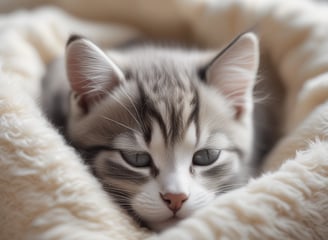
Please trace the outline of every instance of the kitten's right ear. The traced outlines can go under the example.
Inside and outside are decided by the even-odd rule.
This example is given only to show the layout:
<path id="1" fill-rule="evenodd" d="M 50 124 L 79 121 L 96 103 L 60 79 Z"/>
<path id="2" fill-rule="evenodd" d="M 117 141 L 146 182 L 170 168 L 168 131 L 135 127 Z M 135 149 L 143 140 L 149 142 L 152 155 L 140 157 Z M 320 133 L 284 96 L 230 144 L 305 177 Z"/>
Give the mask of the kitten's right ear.
<path id="1" fill-rule="evenodd" d="M 259 63 L 259 43 L 256 35 L 252 33 L 246 33 L 238 37 L 223 50 L 220 54 L 215 57 L 207 68 L 205 73 L 205 77 L 208 84 L 214 87 L 230 101 L 235 109 L 235 119 L 239 119 L 246 113 L 250 113 L 253 108 L 253 90 L 257 74 Z"/>
<path id="2" fill-rule="evenodd" d="M 114 62 L 101 50 L 97 46 L 87 39 L 74 35 L 68 39 L 66 50 L 66 68 L 69 81 L 72 89 L 78 100 L 79 107 L 82 107 L 85 112 L 87 112 L 89 107 L 95 102 L 101 99 L 109 92 L 119 85 L 124 79 L 124 74 Z"/>

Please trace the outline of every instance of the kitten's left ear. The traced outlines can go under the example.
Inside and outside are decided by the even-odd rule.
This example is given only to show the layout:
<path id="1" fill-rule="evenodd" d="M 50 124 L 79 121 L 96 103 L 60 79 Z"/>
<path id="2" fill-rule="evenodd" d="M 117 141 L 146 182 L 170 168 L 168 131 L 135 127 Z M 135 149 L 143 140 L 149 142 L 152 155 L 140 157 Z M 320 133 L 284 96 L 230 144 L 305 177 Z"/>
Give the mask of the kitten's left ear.
<path id="1" fill-rule="evenodd" d="M 235 118 L 238 119 L 246 112 L 250 112 L 252 110 L 253 102 L 252 92 L 255 84 L 259 62 L 259 44 L 256 35 L 252 33 L 247 33 L 238 37 L 223 50 L 219 55 L 214 58 L 207 68 L 205 73 L 205 77 L 208 84 L 213 86 L 232 103 L 236 111 Z"/>
<path id="2" fill-rule="evenodd" d="M 124 80 L 124 74 L 120 69 L 103 51 L 90 41 L 84 38 L 74 35 L 70 37 L 67 43 L 66 50 L 66 68 L 69 82 L 73 91 L 76 95 L 78 100 L 78 105 L 83 108 L 85 112 L 88 112 L 89 108 L 97 101 L 103 98 L 107 93 L 111 91 Z"/>

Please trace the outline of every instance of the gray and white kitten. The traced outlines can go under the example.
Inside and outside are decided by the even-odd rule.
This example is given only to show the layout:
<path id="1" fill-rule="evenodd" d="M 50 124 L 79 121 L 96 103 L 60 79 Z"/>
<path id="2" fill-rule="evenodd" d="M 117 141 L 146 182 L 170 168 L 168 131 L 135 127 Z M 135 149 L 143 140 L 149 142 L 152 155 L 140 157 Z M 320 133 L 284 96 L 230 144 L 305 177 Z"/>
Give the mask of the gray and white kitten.
<path id="1" fill-rule="evenodd" d="M 64 71 L 56 69 L 50 75 L 58 78 L 46 82 L 43 103 L 43 108 L 56 123 L 56 116 L 67 116 L 65 133 L 71 144 L 84 154 L 94 173 L 112 198 L 140 222 L 155 230 L 161 230 L 175 224 L 213 201 L 218 195 L 238 186 L 245 180 L 253 151 L 253 91 L 259 63 L 259 49 L 257 37 L 252 33 L 247 33 L 238 37 L 223 50 L 219 52 L 145 46 L 104 52 L 89 40 L 75 36 L 70 38 L 66 51 L 66 75 L 58 76 Z M 71 88 L 70 99 L 67 94 Z"/>

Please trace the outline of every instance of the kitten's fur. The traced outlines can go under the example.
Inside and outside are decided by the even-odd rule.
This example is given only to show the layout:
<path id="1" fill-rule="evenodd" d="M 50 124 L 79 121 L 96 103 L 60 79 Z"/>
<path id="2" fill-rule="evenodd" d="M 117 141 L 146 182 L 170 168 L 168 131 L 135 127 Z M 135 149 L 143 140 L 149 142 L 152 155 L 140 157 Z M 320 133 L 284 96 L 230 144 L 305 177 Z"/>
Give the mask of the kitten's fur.
<path id="1" fill-rule="evenodd" d="M 69 82 L 72 89 L 70 100 L 70 110 L 64 108 L 69 89 L 63 82 L 54 87 L 47 83 L 45 93 L 43 97 L 43 107 L 53 121 L 58 124 L 64 124 L 53 117 L 59 112 L 63 116 L 68 112 L 65 134 L 71 143 L 84 154 L 94 173 L 99 179 L 110 196 L 139 221 L 156 230 L 161 230 L 192 214 L 196 210 L 207 205 L 218 195 L 241 184 L 245 179 L 252 155 L 253 145 L 253 92 L 259 61 L 258 39 L 253 33 L 247 33 L 237 38 L 219 54 L 211 51 L 185 50 L 176 48 L 160 48 L 148 46 L 129 48 L 124 50 L 103 52 L 91 42 L 83 38 L 73 37 L 68 41 L 66 57 L 66 66 L 68 81 L 62 75 L 57 81 Z M 55 96 L 62 101 L 55 112 L 50 99 Z"/>

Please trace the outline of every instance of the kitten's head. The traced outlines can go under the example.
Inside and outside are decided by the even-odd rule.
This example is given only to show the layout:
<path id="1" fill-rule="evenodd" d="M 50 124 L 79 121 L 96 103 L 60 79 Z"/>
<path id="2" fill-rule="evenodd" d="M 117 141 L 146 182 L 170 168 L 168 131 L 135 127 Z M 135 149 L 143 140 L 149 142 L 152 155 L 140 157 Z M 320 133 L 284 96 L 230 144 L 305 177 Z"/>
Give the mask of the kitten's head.
<path id="1" fill-rule="evenodd" d="M 67 71 L 72 90 L 68 134 L 71 141 L 77 148 L 89 153 L 88 160 L 94 172 L 110 195 L 125 209 L 135 217 L 150 227 L 159 230 L 174 224 L 179 220 L 188 217 L 196 210 L 207 205 L 218 195 L 239 184 L 244 174 L 244 167 L 248 162 L 251 155 L 253 137 L 252 118 L 253 103 L 252 94 L 258 66 L 258 40 L 251 32 L 237 38 L 226 48 L 217 55 L 213 52 L 149 47 L 136 48 L 117 52 L 111 51 L 106 54 L 88 40 L 80 38 L 71 38 L 67 46 Z"/>

